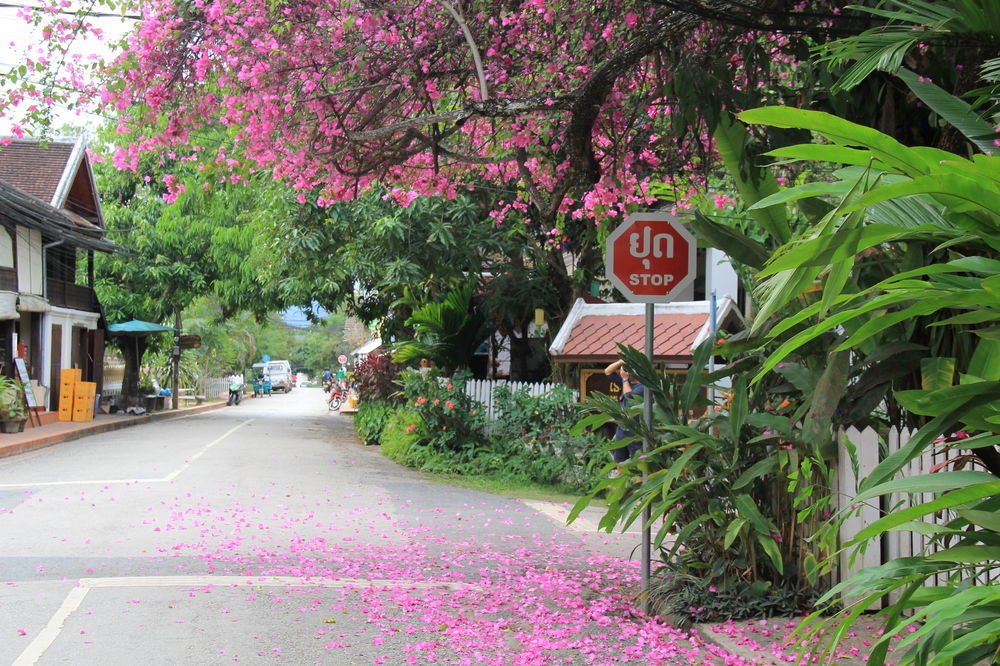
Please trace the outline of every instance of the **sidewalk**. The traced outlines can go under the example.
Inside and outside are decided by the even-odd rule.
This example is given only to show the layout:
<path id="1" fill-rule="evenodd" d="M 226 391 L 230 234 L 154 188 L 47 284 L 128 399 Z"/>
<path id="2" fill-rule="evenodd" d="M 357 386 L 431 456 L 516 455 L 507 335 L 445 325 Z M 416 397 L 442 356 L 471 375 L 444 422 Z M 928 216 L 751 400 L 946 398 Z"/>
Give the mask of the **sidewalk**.
<path id="1" fill-rule="evenodd" d="M 0 434 L 0 458 L 26 452 L 61 442 L 159 420 L 189 415 L 226 406 L 225 401 L 218 401 L 178 409 L 153 412 L 138 416 L 127 414 L 98 414 L 92 422 L 67 422 L 59 421 L 45 424 L 39 427 L 26 427 L 24 431 L 19 433 Z"/>
<path id="2" fill-rule="evenodd" d="M 761 620 L 730 621 L 714 624 L 696 624 L 693 629 L 707 642 L 716 645 L 749 664 L 760 666 L 781 666 L 792 663 L 813 663 L 809 657 L 803 659 L 790 636 L 802 618 L 785 618 Z M 864 615 L 857 620 L 833 655 L 824 662 L 841 666 L 864 666 L 871 647 L 881 636 L 882 618 Z M 892 642 L 893 647 L 903 638 L 897 633 Z M 823 646 L 812 642 L 818 652 Z"/>

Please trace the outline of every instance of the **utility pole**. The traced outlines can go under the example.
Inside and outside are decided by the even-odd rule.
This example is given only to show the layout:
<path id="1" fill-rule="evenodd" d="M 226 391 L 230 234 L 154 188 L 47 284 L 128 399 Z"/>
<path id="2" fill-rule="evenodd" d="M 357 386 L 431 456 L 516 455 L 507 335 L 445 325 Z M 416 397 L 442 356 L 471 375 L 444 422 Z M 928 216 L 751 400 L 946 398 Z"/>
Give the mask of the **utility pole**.
<path id="1" fill-rule="evenodd" d="M 176 411 L 179 407 L 179 368 L 181 351 L 180 346 L 180 338 L 182 325 L 181 310 L 178 306 L 175 310 L 175 325 L 173 335 L 172 358 L 172 386 L 171 390 L 172 404 L 172 409 Z"/>

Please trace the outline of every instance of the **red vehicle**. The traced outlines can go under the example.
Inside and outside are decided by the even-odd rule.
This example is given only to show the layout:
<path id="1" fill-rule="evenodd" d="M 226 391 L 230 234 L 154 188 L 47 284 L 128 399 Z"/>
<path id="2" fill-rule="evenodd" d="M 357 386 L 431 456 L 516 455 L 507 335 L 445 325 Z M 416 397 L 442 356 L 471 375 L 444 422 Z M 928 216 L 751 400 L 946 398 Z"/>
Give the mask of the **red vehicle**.
<path id="1" fill-rule="evenodd" d="M 296 387 L 297 385 L 297 373 L 292 373 L 291 376 L 291 383 L 292 387 Z"/>
<path id="2" fill-rule="evenodd" d="M 334 383 L 328 396 L 328 407 L 330 411 L 335 411 L 339 409 L 344 401 L 346 392 L 336 383 Z"/>

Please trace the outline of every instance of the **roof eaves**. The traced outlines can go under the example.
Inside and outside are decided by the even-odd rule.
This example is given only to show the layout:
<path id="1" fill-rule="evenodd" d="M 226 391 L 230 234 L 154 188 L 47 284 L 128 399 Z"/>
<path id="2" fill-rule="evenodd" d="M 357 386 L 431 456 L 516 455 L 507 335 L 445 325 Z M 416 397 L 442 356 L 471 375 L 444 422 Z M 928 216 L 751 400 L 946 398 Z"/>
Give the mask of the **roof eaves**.
<path id="1" fill-rule="evenodd" d="M 55 208 L 60 209 L 64 207 L 73 181 L 75 178 L 82 160 L 85 153 L 85 145 L 83 137 L 78 137 L 75 141 L 69 157 L 63 167 L 62 174 L 53 194 L 52 199 L 49 203 Z"/>

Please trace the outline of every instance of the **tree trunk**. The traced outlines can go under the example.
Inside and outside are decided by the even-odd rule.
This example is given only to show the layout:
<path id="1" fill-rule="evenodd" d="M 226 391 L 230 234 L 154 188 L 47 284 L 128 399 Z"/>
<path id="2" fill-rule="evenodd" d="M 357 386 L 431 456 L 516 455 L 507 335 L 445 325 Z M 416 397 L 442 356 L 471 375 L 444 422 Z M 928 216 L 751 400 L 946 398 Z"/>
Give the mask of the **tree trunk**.
<path id="1" fill-rule="evenodd" d="M 139 378 L 142 359 L 148 346 L 148 340 L 146 336 L 129 336 L 122 339 L 119 344 L 125 363 L 121 395 L 117 405 L 122 408 L 139 404 Z"/>

